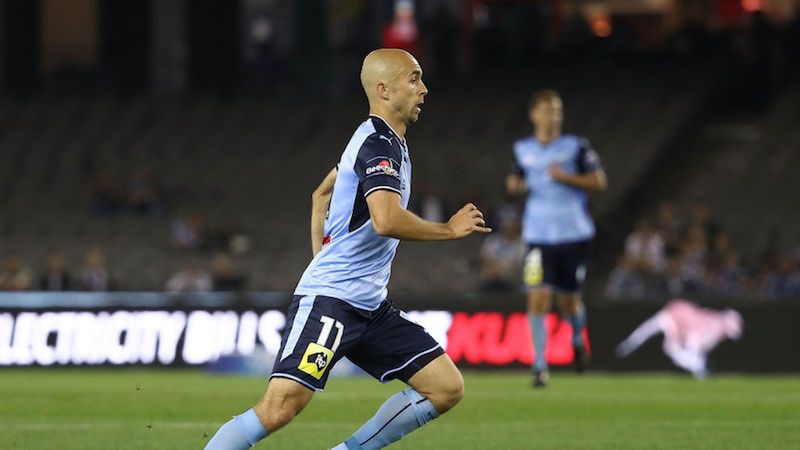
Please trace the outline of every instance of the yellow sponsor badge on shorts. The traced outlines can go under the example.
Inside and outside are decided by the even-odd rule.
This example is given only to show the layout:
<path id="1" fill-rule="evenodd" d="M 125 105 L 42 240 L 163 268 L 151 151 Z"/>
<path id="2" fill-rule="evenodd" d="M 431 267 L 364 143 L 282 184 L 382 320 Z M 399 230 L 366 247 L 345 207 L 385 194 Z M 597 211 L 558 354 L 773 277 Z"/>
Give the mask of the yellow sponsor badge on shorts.
<path id="1" fill-rule="evenodd" d="M 544 272 L 543 268 L 541 250 L 537 248 L 533 248 L 526 257 L 523 270 L 524 272 L 524 281 L 527 286 L 537 286 L 542 283 L 544 276 Z"/>
<path id="2" fill-rule="evenodd" d="M 319 380 L 321 378 L 332 361 L 333 353 L 331 350 L 316 343 L 310 343 L 301 359 L 298 369 L 314 377 Z"/>

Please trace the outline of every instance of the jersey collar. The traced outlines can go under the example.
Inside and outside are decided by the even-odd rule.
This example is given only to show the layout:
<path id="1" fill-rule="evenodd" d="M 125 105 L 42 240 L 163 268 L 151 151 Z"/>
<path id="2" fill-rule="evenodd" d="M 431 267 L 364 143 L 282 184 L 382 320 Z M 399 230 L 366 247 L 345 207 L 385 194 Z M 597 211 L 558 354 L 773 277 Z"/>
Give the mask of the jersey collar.
<path id="1" fill-rule="evenodd" d="M 373 117 L 379 119 L 398 140 L 405 145 L 405 138 L 401 137 L 389 124 L 384 118 L 376 114 L 369 114 L 370 117 Z"/>

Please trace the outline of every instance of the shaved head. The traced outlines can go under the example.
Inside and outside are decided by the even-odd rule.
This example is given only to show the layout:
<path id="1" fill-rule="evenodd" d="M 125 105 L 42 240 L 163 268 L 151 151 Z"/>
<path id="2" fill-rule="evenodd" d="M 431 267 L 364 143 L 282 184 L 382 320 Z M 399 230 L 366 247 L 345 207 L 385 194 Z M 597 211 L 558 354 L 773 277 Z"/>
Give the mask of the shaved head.
<path id="1" fill-rule="evenodd" d="M 427 88 L 422 80 L 422 70 L 417 60 L 409 53 L 400 49 L 378 49 L 368 54 L 363 61 L 360 77 L 361 83 L 369 102 L 370 114 L 381 116 L 400 136 L 404 136 L 408 124 L 416 122 L 420 115 L 425 96 L 428 92 Z"/>
<path id="2" fill-rule="evenodd" d="M 419 67 L 417 60 L 409 53 L 400 49 L 390 49 L 386 48 L 372 51 L 365 58 L 363 62 L 360 77 L 363 88 L 370 102 L 377 99 L 378 93 L 376 86 L 383 82 L 387 87 L 391 85 L 393 81 L 405 72 Z"/>

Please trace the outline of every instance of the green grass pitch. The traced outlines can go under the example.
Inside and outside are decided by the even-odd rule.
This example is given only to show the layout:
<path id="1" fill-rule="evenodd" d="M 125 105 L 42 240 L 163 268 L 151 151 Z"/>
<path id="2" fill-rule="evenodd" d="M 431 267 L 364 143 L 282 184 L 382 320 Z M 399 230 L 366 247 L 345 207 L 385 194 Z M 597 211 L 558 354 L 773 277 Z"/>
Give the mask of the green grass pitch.
<path id="1" fill-rule="evenodd" d="M 700 382 L 677 374 L 643 375 L 588 374 L 583 376 L 556 373 L 547 389 L 534 391 L 525 372 L 465 372 L 466 397 L 455 410 L 393 445 L 392 449 L 610 449 L 775 449 L 800 449 L 800 377 L 721 376 Z M 201 449 L 220 424 L 252 404 L 262 392 L 266 381 L 258 378 L 209 375 L 198 371 L 118 370 L 5 370 L 0 370 L 0 449 Z M 256 446 L 265 449 L 307 450 L 328 449 L 344 439 L 377 409 L 384 399 L 403 387 L 398 383 L 382 385 L 369 378 L 331 379 L 325 393 L 319 394 L 294 422 Z"/>

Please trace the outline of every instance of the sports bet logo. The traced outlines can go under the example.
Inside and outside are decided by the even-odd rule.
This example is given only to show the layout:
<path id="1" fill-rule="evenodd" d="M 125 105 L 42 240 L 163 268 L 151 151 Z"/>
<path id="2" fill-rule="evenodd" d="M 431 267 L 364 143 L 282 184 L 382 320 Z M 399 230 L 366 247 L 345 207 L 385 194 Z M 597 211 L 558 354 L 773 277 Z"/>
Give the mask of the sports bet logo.
<path id="1" fill-rule="evenodd" d="M 333 356 L 333 352 L 331 350 L 316 343 L 310 343 L 301 359 L 298 369 L 314 377 L 319 380 L 323 375 L 329 366 Z"/>
<path id="2" fill-rule="evenodd" d="M 397 170 L 393 168 L 391 162 L 388 160 L 381 160 L 377 165 L 370 167 L 366 168 L 366 175 L 369 176 L 377 172 L 381 172 L 386 175 L 392 176 L 397 178 L 401 178 Z"/>

